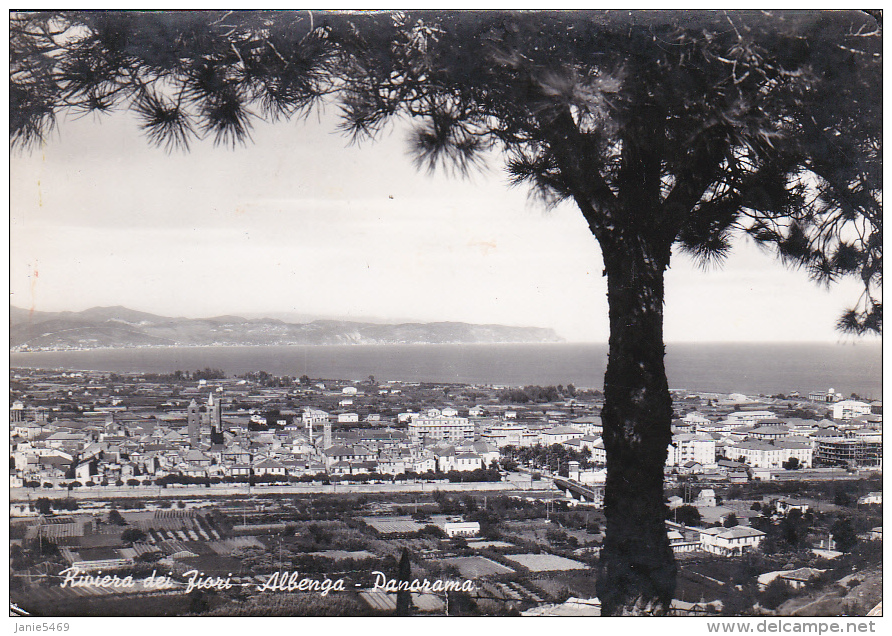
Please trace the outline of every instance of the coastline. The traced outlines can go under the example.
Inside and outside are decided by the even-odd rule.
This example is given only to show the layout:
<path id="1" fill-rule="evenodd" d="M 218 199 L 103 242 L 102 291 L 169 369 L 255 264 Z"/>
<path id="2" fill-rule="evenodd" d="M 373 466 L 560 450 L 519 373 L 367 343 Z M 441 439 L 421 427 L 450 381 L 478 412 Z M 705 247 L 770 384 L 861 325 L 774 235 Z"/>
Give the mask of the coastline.
<path id="1" fill-rule="evenodd" d="M 26 369 L 55 369 L 68 372 L 92 372 L 146 374 L 164 374 L 207 367 L 221 369 L 230 377 L 263 370 L 272 374 L 346 380 L 364 379 L 371 375 L 386 380 L 456 384 L 513 386 L 573 384 L 579 388 L 602 389 L 608 350 L 606 343 L 491 344 L 319 345 L 216 346 L 115 348 L 80 350 L 20 352 L 10 353 L 10 367 Z M 798 392 L 802 395 L 832 387 L 848 396 L 852 392 L 865 398 L 880 399 L 882 394 L 882 349 L 880 343 L 803 343 L 781 344 L 668 343 L 665 366 L 673 389 L 751 395 Z"/>

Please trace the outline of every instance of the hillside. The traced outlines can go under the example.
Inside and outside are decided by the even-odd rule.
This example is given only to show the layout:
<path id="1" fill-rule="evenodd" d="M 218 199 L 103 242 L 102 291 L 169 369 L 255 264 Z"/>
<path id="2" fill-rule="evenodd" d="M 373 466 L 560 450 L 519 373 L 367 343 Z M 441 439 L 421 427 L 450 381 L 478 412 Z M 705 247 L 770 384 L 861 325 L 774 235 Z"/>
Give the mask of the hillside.
<path id="1" fill-rule="evenodd" d="M 451 322 L 384 324 L 330 320 L 317 320 L 306 323 L 290 323 L 270 318 L 249 319 L 236 316 L 223 316 L 197 319 L 165 317 L 120 307 L 96 307 L 80 312 L 34 312 L 10 306 L 10 348 L 15 351 L 139 347 L 143 346 L 286 345 L 377 344 L 530 343 L 561 342 L 561 338 L 551 329 Z"/>

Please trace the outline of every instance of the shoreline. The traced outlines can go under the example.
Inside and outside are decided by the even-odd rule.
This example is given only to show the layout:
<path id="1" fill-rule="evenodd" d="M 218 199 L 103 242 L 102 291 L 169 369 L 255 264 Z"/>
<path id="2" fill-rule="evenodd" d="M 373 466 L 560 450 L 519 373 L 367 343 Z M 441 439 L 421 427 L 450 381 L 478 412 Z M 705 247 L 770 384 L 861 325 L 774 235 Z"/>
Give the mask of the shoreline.
<path id="1" fill-rule="evenodd" d="M 222 369 L 228 379 L 263 370 L 281 376 L 356 379 L 372 375 L 394 381 L 502 386 L 551 385 L 573 383 L 576 387 L 602 390 L 608 355 L 607 343 L 563 343 L 394 344 L 161 346 L 29 351 L 11 352 L 9 358 L 12 369 L 78 373 L 112 373 L 130 375 L 171 374 L 178 370 L 210 368 Z M 755 395 L 801 394 L 835 388 L 845 395 L 856 394 L 867 400 L 882 399 L 882 351 L 880 343 L 792 343 L 784 345 L 773 343 L 668 343 L 666 349 L 666 370 L 671 388 L 712 393 Z"/>

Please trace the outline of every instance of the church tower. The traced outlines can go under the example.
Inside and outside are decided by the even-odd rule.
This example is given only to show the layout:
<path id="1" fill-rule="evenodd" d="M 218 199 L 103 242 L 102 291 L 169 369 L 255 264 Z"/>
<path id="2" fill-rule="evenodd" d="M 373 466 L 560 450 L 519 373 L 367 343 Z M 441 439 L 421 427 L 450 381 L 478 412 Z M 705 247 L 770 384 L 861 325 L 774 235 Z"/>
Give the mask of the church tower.
<path id="1" fill-rule="evenodd" d="M 199 442 L 201 423 L 201 415 L 199 406 L 193 398 L 187 409 L 187 426 L 190 443 L 193 447 L 197 447 Z"/>
<path id="2" fill-rule="evenodd" d="M 222 405 L 218 398 L 215 402 L 213 392 L 209 394 L 207 407 L 208 419 L 208 423 L 213 431 L 218 433 L 222 432 Z"/>

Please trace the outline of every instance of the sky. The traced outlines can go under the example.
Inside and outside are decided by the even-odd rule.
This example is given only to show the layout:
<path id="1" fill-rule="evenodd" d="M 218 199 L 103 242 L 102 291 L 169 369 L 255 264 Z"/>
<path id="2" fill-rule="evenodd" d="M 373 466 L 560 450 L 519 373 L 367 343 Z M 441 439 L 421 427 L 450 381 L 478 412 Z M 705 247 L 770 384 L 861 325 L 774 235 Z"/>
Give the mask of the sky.
<path id="1" fill-rule="evenodd" d="M 189 153 L 151 147 L 131 115 L 65 117 L 41 148 L 10 154 L 10 303 L 40 311 L 77 311 L 96 306 L 119 305 L 167 316 L 264 315 L 294 314 L 299 320 L 323 317 L 385 321 L 455 321 L 549 327 L 569 341 L 604 342 L 608 336 L 606 284 L 600 252 L 577 208 L 569 204 L 547 211 L 521 187 L 509 188 L 500 157 L 491 156 L 484 170 L 464 179 L 417 170 L 407 154 L 407 125 L 395 124 L 377 141 L 354 145 L 337 130 L 337 108 L 330 106 L 305 119 L 269 124 L 255 120 L 251 143 L 231 149 L 196 141 Z M 704 270 L 684 254 L 675 254 L 666 281 L 665 337 L 667 342 L 726 341 L 853 342 L 833 329 L 840 312 L 855 302 L 861 290 L 854 280 L 823 289 L 741 237 L 723 267 Z"/>

